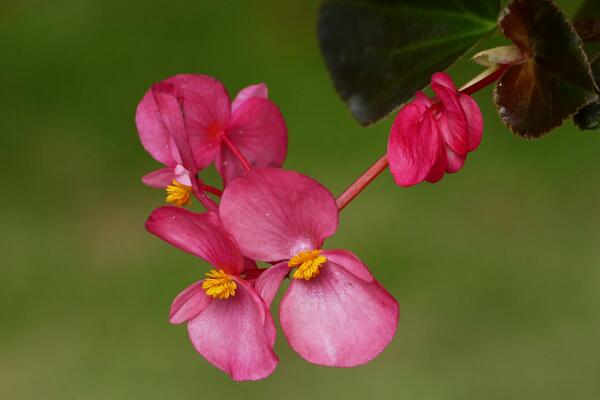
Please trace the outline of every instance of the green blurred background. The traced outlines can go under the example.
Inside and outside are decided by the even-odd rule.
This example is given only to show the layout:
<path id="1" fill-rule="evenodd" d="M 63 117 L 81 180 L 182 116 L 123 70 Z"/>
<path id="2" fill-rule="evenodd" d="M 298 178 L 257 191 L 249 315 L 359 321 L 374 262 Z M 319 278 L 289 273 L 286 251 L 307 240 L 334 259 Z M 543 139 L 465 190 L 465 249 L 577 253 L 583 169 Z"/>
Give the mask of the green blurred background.
<path id="1" fill-rule="evenodd" d="M 337 195 L 384 150 L 391 119 L 367 130 L 358 127 L 334 92 L 319 53 L 316 37 L 317 0 L 154 1 L 90 0 L 3 0 L 0 7 L 1 167 L 3 186 L 0 231 L 0 399 L 37 399 L 275 399 L 600 399 L 600 198 L 599 171 L 600 133 L 579 133 L 570 122 L 542 140 L 529 143 L 510 134 L 497 117 L 488 88 L 477 95 L 487 123 L 483 143 L 459 174 L 448 176 L 438 185 L 422 185 L 408 190 L 397 188 L 387 172 L 342 214 L 340 231 L 327 245 L 354 250 L 402 305 L 398 335 L 386 351 L 368 366 L 348 370 L 310 366 L 291 351 L 280 334 L 276 346 L 281 363 L 270 379 L 254 383 L 234 383 L 195 353 L 182 326 L 172 326 L 166 321 L 170 302 L 180 290 L 203 275 L 207 265 L 145 233 L 143 223 L 153 208 L 162 203 L 164 193 L 142 186 L 139 176 L 159 166 L 141 148 L 133 121 L 136 104 L 151 84 L 176 73 L 205 73 L 221 79 L 233 94 L 248 84 L 265 81 L 286 118 L 291 138 L 286 166 L 318 178 Z M 463 60 L 450 70 L 459 85 L 465 82 L 480 69 Z M 580 1 L 563 1 L 566 11 L 573 13 Z"/>

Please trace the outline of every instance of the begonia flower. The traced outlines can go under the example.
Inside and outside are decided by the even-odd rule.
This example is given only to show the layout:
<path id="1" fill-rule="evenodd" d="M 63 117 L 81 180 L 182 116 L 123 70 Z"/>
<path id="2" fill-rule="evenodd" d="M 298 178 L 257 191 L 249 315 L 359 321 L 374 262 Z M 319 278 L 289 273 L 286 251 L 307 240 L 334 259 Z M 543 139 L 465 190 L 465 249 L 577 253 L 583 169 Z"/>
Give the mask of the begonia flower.
<path id="1" fill-rule="evenodd" d="M 273 321 L 266 304 L 253 288 L 251 284 L 242 277 L 245 261 L 238 247 L 228 234 L 223 230 L 217 214 L 210 212 L 199 214 L 190 212 L 184 209 L 165 205 L 155 210 L 146 222 L 147 230 L 167 242 L 210 263 L 215 268 L 206 273 L 205 279 L 193 284 L 181 292 L 173 301 L 170 312 L 170 322 L 174 324 L 186 323 L 190 340 L 197 351 L 212 364 L 229 375 L 235 380 L 258 380 L 270 375 L 278 364 L 278 359 L 273 350 L 276 333 Z"/>
<path id="2" fill-rule="evenodd" d="M 448 75 L 444 73 L 437 73 L 432 76 L 431 87 L 438 99 L 429 99 L 422 92 L 418 92 L 415 99 L 400 110 L 393 124 L 388 144 L 388 157 L 390 170 L 397 184 L 404 187 L 410 186 L 426 181 L 434 183 L 440 180 L 445 173 L 454 173 L 462 168 L 468 153 L 475 150 L 480 145 L 483 129 L 483 119 L 477 103 L 468 95 L 460 93 Z"/>
<path id="3" fill-rule="evenodd" d="M 279 167 L 284 163 L 287 147 L 287 129 L 283 118 L 278 108 L 267 98 L 268 92 L 266 85 L 262 84 L 250 86 L 242 90 L 232 104 L 223 85 L 214 78 L 204 75 L 176 75 L 160 83 L 171 85 L 181 93 L 182 101 L 181 107 L 186 130 L 186 135 L 195 163 L 195 172 L 183 164 L 169 125 L 164 123 L 175 110 L 163 108 L 152 89 L 147 92 L 137 109 L 136 122 L 142 143 L 147 151 L 166 167 L 147 175 L 142 179 L 147 185 L 162 188 L 172 184 L 171 191 L 181 192 L 182 188 L 172 181 L 176 181 L 181 185 L 190 187 L 190 177 L 214 162 L 225 183 L 245 171 L 242 162 L 247 162 L 250 167 L 273 166 Z"/>
<path id="4" fill-rule="evenodd" d="M 246 257 L 276 264 L 261 274 L 256 283 L 256 289 L 267 303 L 271 303 L 283 279 L 291 272 L 291 283 L 280 304 L 280 320 L 285 335 L 292 348 L 309 362 L 327 366 L 351 367 L 367 363 L 379 354 L 392 340 L 397 326 L 399 309 L 396 301 L 374 278 L 364 264 L 351 252 L 344 250 L 326 250 L 322 248 L 324 239 L 334 234 L 338 225 L 338 211 L 335 200 L 329 191 L 312 179 L 298 173 L 271 168 L 259 168 L 239 177 L 230 183 L 224 191 L 220 207 L 220 215 L 225 230 L 231 234 Z"/>

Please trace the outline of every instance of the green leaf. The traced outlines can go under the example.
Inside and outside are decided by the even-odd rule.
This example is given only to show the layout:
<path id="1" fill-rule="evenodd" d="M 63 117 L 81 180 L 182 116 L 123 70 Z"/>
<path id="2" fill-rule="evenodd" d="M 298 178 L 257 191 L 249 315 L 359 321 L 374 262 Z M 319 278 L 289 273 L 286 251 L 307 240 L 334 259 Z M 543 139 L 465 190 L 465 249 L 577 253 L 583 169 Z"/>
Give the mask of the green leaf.
<path id="1" fill-rule="evenodd" d="M 444 70 L 487 34 L 495 28 L 500 5 L 499 0 L 327 0 L 321 10 L 319 24 L 319 37 L 322 52 L 338 93 L 348 105 L 354 117 L 363 125 L 368 125 L 382 119 L 428 84 L 433 73 Z"/>
<path id="2" fill-rule="evenodd" d="M 533 138 L 539 137 L 561 124 L 583 107 L 597 99 L 596 88 L 587 58 L 582 48 L 582 41 L 564 15 L 550 0 L 514 0 L 503 13 L 499 22 L 504 34 L 516 44 L 529 58 L 524 62 L 510 67 L 503 76 L 497 86 L 494 95 L 501 117 L 512 131 L 524 137 Z"/>
<path id="3" fill-rule="evenodd" d="M 574 121 L 580 130 L 595 130 L 600 129 L 600 100 L 593 103 L 582 108 L 574 117 Z M 597 56 L 592 64 L 592 70 L 594 78 L 597 84 L 600 83 L 600 56 Z"/>

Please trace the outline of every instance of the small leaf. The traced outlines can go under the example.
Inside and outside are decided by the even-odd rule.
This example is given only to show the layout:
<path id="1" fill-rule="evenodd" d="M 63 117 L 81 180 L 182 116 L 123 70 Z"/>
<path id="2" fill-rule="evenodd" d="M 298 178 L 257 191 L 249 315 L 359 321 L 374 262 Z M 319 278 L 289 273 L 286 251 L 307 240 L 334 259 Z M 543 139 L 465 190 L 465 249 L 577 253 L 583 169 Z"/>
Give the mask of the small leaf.
<path id="1" fill-rule="evenodd" d="M 432 73 L 444 70 L 487 34 L 496 27 L 496 21 L 500 6 L 500 0 L 327 0 L 321 10 L 319 24 L 319 37 L 322 52 L 338 93 L 348 105 L 355 118 L 363 125 L 369 125 L 385 117 L 429 83 Z"/>
<path id="2" fill-rule="evenodd" d="M 514 0 L 503 13 L 499 22 L 504 34 L 516 44 L 529 58 L 524 62 L 510 67 L 502 77 L 495 90 L 494 97 L 502 119 L 515 133 L 528 138 L 536 138 L 561 125 L 564 121 L 586 105 L 597 100 L 596 87 L 592 77 L 588 60 L 582 48 L 582 42 L 562 12 L 549 0 Z"/>
<path id="3" fill-rule="evenodd" d="M 582 108 L 574 117 L 574 121 L 580 130 L 595 130 L 600 129 L 600 100 L 593 103 Z M 592 63 L 592 71 L 596 83 L 600 83 L 600 56 L 597 56 Z"/>

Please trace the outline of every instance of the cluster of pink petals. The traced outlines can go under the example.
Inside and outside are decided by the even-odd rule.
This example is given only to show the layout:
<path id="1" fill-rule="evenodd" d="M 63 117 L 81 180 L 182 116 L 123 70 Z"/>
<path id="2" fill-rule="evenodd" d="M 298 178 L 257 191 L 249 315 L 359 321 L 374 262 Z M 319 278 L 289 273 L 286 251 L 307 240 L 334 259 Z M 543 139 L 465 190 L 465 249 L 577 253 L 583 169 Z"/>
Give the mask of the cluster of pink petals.
<path id="1" fill-rule="evenodd" d="M 258 168 L 235 179 L 225 188 L 218 214 L 212 212 L 194 213 L 178 207 L 166 206 L 156 209 L 146 222 L 147 230 L 173 246 L 205 260 L 215 268 L 224 270 L 237 284 L 236 295 L 227 299 L 214 299 L 206 294 L 200 281 L 191 285 L 177 296 L 171 307 L 170 320 L 173 324 L 187 323 L 190 340 L 197 351 L 210 362 L 236 380 L 256 380 L 271 375 L 279 360 L 273 351 L 275 329 L 269 308 L 283 280 L 291 272 L 287 262 L 298 253 L 322 248 L 324 240 L 335 233 L 338 223 L 338 210 L 333 196 L 316 181 L 297 173 L 271 168 Z M 365 265 L 351 252 L 344 250 L 321 250 L 327 260 L 316 277 L 309 281 L 293 279 L 280 304 L 280 319 L 283 331 L 291 347 L 306 360 L 316 364 L 339 367 L 353 367 L 369 362 L 387 346 L 395 334 L 399 315 L 398 303 L 373 277 Z M 274 263 L 255 280 L 256 264 L 251 259 Z"/>
<path id="2" fill-rule="evenodd" d="M 217 215 L 210 212 L 199 214 L 190 212 L 181 208 L 165 206 L 155 210 L 146 222 L 147 230 L 169 243 L 206 261 L 217 269 L 223 269 L 237 284 L 236 295 L 225 300 L 218 299 L 208 296 L 202 288 L 202 281 L 194 283 L 179 294 L 171 305 L 170 322 L 176 324 L 187 323 L 189 337 L 196 350 L 211 363 L 228 374 L 235 380 L 258 380 L 270 375 L 278 364 L 278 359 L 273 350 L 276 332 L 268 307 L 254 289 L 253 284 L 242 277 L 246 263 L 237 245 L 223 229 Z"/>
<path id="3" fill-rule="evenodd" d="M 429 99 L 423 93 L 418 92 L 415 99 L 401 109 L 394 122 L 388 142 L 388 158 L 391 172 L 397 184 L 404 187 L 410 186 L 426 181 L 434 183 L 438 181 L 447 173 L 455 173 L 463 167 L 468 153 L 475 150 L 481 142 L 483 127 L 483 120 L 478 105 L 470 96 L 460 93 L 448 75 L 444 73 L 437 73 L 432 76 L 431 87 L 438 99 Z"/>
<path id="4" fill-rule="evenodd" d="M 142 177 L 147 185 L 163 189 L 174 181 L 193 189 L 200 200 L 204 185 L 197 175 L 213 162 L 224 183 L 220 204 L 201 202 L 209 211 L 198 214 L 178 207 L 166 206 L 156 209 L 147 220 L 146 230 L 172 245 L 204 260 L 214 267 L 204 280 L 194 283 L 178 295 L 171 306 L 170 323 L 186 323 L 190 339 L 197 352 L 235 380 L 255 380 L 267 377 L 277 367 L 278 359 L 273 350 L 276 334 L 270 307 L 285 277 L 291 281 L 279 305 L 281 328 L 290 346 L 307 361 L 324 366 L 353 367 L 367 363 L 383 351 L 393 338 L 398 325 L 399 305 L 373 276 L 359 258 L 348 250 L 323 248 L 324 241 L 337 232 L 339 212 L 334 196 L 317 181 L 295 172 L 280 169 L 286 156 L 287 132 L 284 120 L 276 106 L 267 99 L 267 88 L 263 84 L 247 87 L 231 102 L 223 85 L 213 78 L 203 75 L 178 75 L 152 86 L 138 106 L 136 121 L 142 143 L 147 151 L 166 167 Z M 397 115 L 389 140 L 388 157 L 391 171 L 399 186 L 410 186 L 423 181 L 436 182 L 446 173 L 456 172 L 463 166 L 468 152 L 478 147 L 482 133 L 482 117 L 473 98 L 459 92 L 447 75 L 439 73 L 432 77 L 431 87 L 438 97 L 431 100 L 421 93 Z M 265 269 L 257 269 L 257 260 L 271 265 Z"/>
<path id="5" fill-rule="evenodd" d="M 225 88 L 217 79 L 204 75 L 177 75 L 152 86 L 139 104 L 136 114 L 136 123 L 141 141 L 145 149 L 165 167 L 146 175 L 142 179 L 146 185 L 163 189 L 174 180 L 184 185 L 195 187 L 197 173 L 214 162 L 224 181 L 229 181 L 243 172 L 243 167 L 236 159 L 227 143 L 233 143 L 252 167 L 270 166 L 279 167 L 284 163 L 287 147 L 287 128 L 279 109 L 267 98 L 268 90 L 264 84 L 254 85 L 243 89 L 232 103 Z"/>
<path id="6" fill-rule="evenodd" d="M 374 358 L 389 344 L 395 333 L 399 315 L 398 303 L 373 277 L 365 265 L 351 252 L 344 250 L 323 250 L 322 254 L 328 259 L 317 276 L 310 280 L 293 279 L 280 304 L 280 320 L 284 334 L 292 348 L 307 361 L 325 366 L 352 367 L 366 363 Z M 329 191 L 313 179 L 297 173 L 270 168 L 260 168 L 252 171 L 232 182 L 224 191 L 220 207 L 220 215 L 225 230 L 231 234 L 246 257 L 275 264 L 258 278 L 256 288 L 263 299 L 270 305 L 283 279 L 289 274 L 288 261 L 299 253 L 322 248 L 323 241 L 336 232 L 338 224 L 338 211 L 335 200 Z"/>

